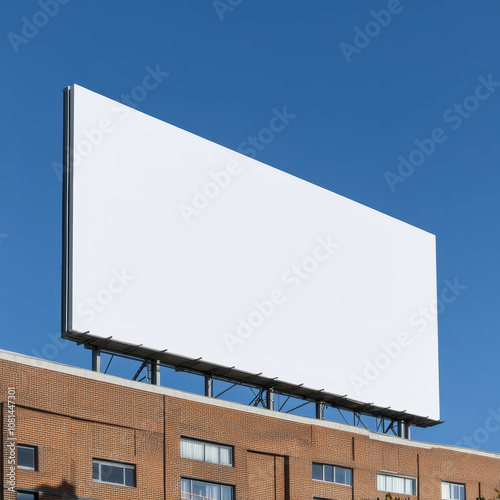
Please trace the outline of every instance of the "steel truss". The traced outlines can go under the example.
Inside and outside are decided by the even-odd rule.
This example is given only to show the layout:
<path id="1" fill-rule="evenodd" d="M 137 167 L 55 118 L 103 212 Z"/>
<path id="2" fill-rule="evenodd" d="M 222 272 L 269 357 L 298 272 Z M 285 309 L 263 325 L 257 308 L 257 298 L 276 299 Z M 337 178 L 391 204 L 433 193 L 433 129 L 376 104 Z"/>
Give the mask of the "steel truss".
<path id="1" fill-rule="evenodd" d="M 86 343 L 85 347 L 92 351 L 92 371 L 101 372 L 101 354 L 107 354 L 111 356 L 104 372 L 106 374 L 115 356 L 130 359 L 141 363 L 132 379 L 138 381 L 160 386 L 160 370 L 161 366 L 197 375 L 204 377 L 204 394 L 208 397 L 219 398 L 235 387 L 242 386 L 250 388 L 254 397 L 247 403 L 248 405 L 286 413 L 291 413 L 309 404 L 315 404 L 315 418 L 322 420 L 336 421 L 324 416 L 327 410 L 334 410 L 342 423 L 369 430 L 369 420 L 372 424 L 371 428 L 376 432 L 393 435 L 406 439 L 410 439 L 410 428 L 412 424 L 425 428 L 442 422 L 437 421 L 415 421 L 415 417 L 404 412 L 394 412 L 387 409 L 379 409 L 368 404 L 359 403 L 355 409 L 348 406 L 329 401 L 324 401 L 320 398 L 324 391 L 311 391 L 304 393 L 303 385 L 295 386 L 295 390 L 279 390 L 272 383 L 278 379 L 267 379 L 269 384 L 260 386 L 261 374 L 250 374 L 245 378 L 231 378 L 232 367 L 227 369 L 227 377 L 220 373 L 221 370 L 200 370 L 195 368 L 201 358 L 188 361 L 181 364 L 168 363 L 152 358 L 143 358 L 134 354 L 129 354 L 123 350 L 119 352 Z M 230 384 L 218 394 L 214 394 L 214 380 Z M 301 404 L 289 409 L 284 408 L 291 398 L 302 400 Z M 279 405 L 275 403 L 275 396 L 281 396 L 285 398 L 283 403 Z M 392 417 L 394 413 L 398 414 L 399 419 Z M 145 376 L 139 378 L 145 368 Z M 345 397 L 338 397 L 343 403 Z"/>

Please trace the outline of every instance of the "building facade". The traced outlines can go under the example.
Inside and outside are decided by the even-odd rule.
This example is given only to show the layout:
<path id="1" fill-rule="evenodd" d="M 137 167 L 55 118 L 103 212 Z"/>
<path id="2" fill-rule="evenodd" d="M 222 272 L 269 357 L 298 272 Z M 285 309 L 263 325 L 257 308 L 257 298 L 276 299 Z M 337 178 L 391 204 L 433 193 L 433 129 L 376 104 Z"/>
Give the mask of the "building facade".
<path id="1" fill-rule="evenodd" d="M 2 444 L 3 456 L 0 472 L 3 479 L 2 500 L 56 499 L 117 500 L 131 499 L 150 500 L 313 500 L 371 500 L 393 498 L 420 500 L 495 498 L 500 487 L 500 454 L 411 441 L 333 422 L 291 415 L 154 386 L 0 350 Z"/>

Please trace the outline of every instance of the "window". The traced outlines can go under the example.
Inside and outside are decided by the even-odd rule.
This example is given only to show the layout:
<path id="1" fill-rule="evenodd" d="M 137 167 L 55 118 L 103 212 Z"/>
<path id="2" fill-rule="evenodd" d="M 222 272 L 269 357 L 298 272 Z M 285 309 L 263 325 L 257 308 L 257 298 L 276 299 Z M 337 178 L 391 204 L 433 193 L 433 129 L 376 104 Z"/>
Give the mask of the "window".
<path id="1" fill-rule="evenodd" d="M 442 496 L 441 494 L 443 500 L 465 500 L 465 485 L 447 482 L 442 482 Z"/>
<path id="2" fill-rule="evenodd" d="M 352 486 L 352 470 L 348 468 L 341 467 L 324 464 L 313 463 L 313 479 L 323 481 Z"/>
<path id="3" fill-rule="evenodd" d="M 395 493 L 399 493 L 411 495 L 415 495 L 416 489 L 416 483 L 415 479 L 400 476 L 384 474 L 377 474 L 377 489 L 380 491 Z"/>
<path id="4" fill-rule="evenodd" d="M 95 459 L 93 461 L 93 481 L 132 487 L 136 487 L 135 469 L 135 465 L 116 462 L 111 462 Z"/>
<path id="5" fill-rule="evenodd" d="M 184 500 L 233 500 L 234 496 L 234 488 L 231 486 L 191 479 L 183 479 L 181 481 L 181 498 Z"/>
<path id="6" fill-rule="evenodd" d="M 31 446 L 27 445 L 18 445 L 17 448 L 18 457 L 17 458 L 17 467 L 23 469 L 36 470 L 36 458 L 37 454 L 36 451 L 36 447 Z"/>
<path id="7" fill-rule="evenodd" d="M 225 445 L 181 437 L 181 457 L 196 460 L 230 466 L 233 466 L 233 447 Z"/>
<path id="8" fill-rule="evenodd" d="M 33 493 L 17 491 L 17 500 L 37 500 L 38 498 L 38 493 Z"/>

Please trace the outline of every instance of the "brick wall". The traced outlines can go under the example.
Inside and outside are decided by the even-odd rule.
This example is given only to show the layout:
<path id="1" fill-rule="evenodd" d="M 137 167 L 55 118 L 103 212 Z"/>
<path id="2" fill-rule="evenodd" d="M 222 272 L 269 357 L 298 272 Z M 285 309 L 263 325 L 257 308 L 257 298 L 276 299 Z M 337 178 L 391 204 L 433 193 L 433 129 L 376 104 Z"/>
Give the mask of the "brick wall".
<path id="1" fill-rule="evenodd" d="M 337 424 L 287 415 L 145 385 L 76 369 L 57 368 L 58 365 L 26 360 L 0 359 L 2 416 L 3 458 L 6 463 L 7 421 L 7 387 L 16 387 L 16 437 L 19 443 L 37 446 L 39 466 L 37 471 L 17 470 L 16 483 L 18 488 L 55 492 L 60 496 L 42 494 L 39 498 L 138 499 L 181 499 L 181 477 L 207 480 L 235 486 L 235 500 L 310 500 L 315 497 L 339 500 L 368 500 L 385 499 L 385 493 L 377 491 L 377 473 L 382 471 L 418 479 L 419 497 L 400 496 L 414 500 L 440 500 L 442 480 L 466 484 L 467 499 L 476 499 L 480 490 L 486 498 L 493 497 L 495 487 L 500 489 L 500 455 L 496 455 L 411 442 Z M 234 467 L 180 458 L 180 436 L 202 439 L 234 446 Z M 133 488 L 97 483 L 92 480 L 92 458 L 114 460 L 137 465 L 137 486 Z M 353 469 L 353 487 L 312 480 L 312 462 L 336 465 Z M 5 500 L 14 499 L 16 495 L 4 489 Z M 2 484 L 7 485 L 6 466 L 4 462 Z"/>

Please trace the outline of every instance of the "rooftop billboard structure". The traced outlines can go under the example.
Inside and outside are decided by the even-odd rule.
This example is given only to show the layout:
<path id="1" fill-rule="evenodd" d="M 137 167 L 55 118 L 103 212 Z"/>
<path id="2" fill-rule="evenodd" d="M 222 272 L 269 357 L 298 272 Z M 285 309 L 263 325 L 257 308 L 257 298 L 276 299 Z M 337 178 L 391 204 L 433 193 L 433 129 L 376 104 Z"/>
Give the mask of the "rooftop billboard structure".
<path id="1" fill-rule="evenodd" d="M 421 311 L 436 306 L 435 237 L 431 234 L 104 97 L 74 84 L 65 91 L 64 259 L 63 274 L 63 337 L 177 362 L 184 366 L 191 364 L 213 373 L 230 373 L 240 380 L 251 377 L 317 400 L 352 402 L 357 409 L 373 409 L 425 426 L 439 421 L 437 314 L 421 319 Z"/>

